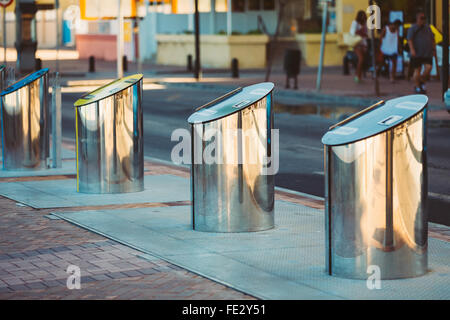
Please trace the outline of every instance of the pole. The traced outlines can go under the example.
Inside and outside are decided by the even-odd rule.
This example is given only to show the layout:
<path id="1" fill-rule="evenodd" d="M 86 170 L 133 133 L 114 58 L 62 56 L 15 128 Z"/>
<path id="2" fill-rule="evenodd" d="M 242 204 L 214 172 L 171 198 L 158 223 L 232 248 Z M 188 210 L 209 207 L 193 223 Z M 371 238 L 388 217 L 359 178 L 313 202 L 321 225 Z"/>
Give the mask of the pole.
<path id="1" fill-rule="evenodd" d="M 189 0 L 189 12 L 190 12 L 188 16 L 188 31 L 192 32 L 194 31 L 194 27 L 195 5 L 195 0 Z"/>
<path id="2" fill-rule="evenodd" d="M 59 73 L 55 71 L 55 76 L 53 81 L 52 92 L 52 168 L 61 168 L 62 166 L 61 148 L 62 130 L 61 100 L 61 88 L 59 82 Z"/>
<path id="3" fill-rule="evenodd" d="M 374 30 L 372 27 L 371 32 L 371 41 L 372 61 L 372 65 L 374 74 L 374 78 L 375 92 L 376 96 L 380 96 L 379 85 L 377 70 L 376 66 L 375 47 L 375 37 Z M 370 6 L 373 5 L 373 0 L 369 0 L 369 4 Z"/>
<path id="4" fill-rule="evenodd" d="M 137 9 L 136 18 L 136 25 L 137 33 L 133 33 L 135 41 L 136 41 L 135 48 L 136 52 L 135 55 L 137 59 L 138 65 L 138 73 L 142 73 L 142 67 L 141 48 L 140 34 L 141 28 L 140 18 L 138 12 L 138 11 Z M 138 7 L 138 1 L 135 2 L 136 7 Z M 147 1 L 146 1 L 147 3 L 149 2 Z"/>
<path id="5" fill-rule="evenodd" d="M 3 36 L 4 54 L 4 64 L 6 67 L 6 55 L 7 49 L 6 51 L 7 46 L 6 31 L 6 7 L 3 7 Z"/>
<path id="6" fill-rule="evenodd" d="M 118 26 L 117 47 L 117 77 L 122 79 L 123 75 L 123 51 L 124 53 L 123 44 L 124 37 L 123 22 L 123 14 L 121 6 L 121 0 L 117 0 L 118 6 Z"/>
<path id="7" fill-rule="evenodd" d="M 56 29 L 57 27 L 56 34 L 56 72 L 59 73 L 59 51 L 60 33 L 59 14 L 59 0 L 55 0 L 56 19 Z"/>
<path id="8" fill-rule="evenodd" d="M 321 86 L 322 72 L 323 68 L 324 52 L 326 36 L 327 21 L 328 1 L 326 0 L 323 3 L 322 25 L 322 32 L 321 41 L 320 54 L 316 84 L 316 90 L 320 92 Z"/>
<path id="9" fill-rule="evenodd" d="M 147 20 L 146 27 L 150 32 L 150 45 L 151 43 L 150 49 L 151 53 L 150 54 L 151 58 L 155 53 L 156 55 L 157 47 L 156 39 L 157 29 L 157 11 L 156 13 L 157 2 L 155 1 L 152 2 L 152 8 L 151 12 L 150 19 L 148 22 L 147 17 L 149 6 L 149 5 L 147 1 L 145 1 L 146 5 L 146 22 Z"/>
<path id="10" fill-rule="evenodd" d="M 442 80 L 442 97 L 444 97 L 444 93 L 447 91 L 449 82 L 449 0 L 442 0 L 442 19 L 443 25 L 442 30 L 443 28 L 443 43 L 442 41 L 443 46 L 442 67 L 442 72 L 441 76 Z"/>
<path id="11" fill-rule="evenodd" d="M 227 34 L 228 36 L 232 35 L 232 2 L 231 0 L 227 0 Z"/>
<path id="12" fill-rule="evenodd" d="M 195 58 L 196 56 L 195 65 L 195 77 L 198 81 L 201 77 L 201 73 L 200 52 L 200 44 L 199 15 L 198 4 L 198 0 L 195 0 L 195 14 L 194 18 L 195 32 Z"/>
<path id="13" fill-rule="evenodd" d="M 210 16 L 210 34 L 215 34 L 215 8 L 216 2 L 215 0 L 211 0 L 210 3 L 211 7 Z"/>

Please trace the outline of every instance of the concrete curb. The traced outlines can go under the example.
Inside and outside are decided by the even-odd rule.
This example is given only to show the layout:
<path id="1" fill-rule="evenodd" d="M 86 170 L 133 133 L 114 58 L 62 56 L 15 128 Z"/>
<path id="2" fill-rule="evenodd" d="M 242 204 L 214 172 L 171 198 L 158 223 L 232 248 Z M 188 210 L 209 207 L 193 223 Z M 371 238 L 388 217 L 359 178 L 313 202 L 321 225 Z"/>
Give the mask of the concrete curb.
<path id="1" fill-rule="evenodd" d="M 283 99 L 295 99 L 297 104 L 302 102 L 315 103 L 327 105 L 346 106 L 359 107 L 362 109 L 382 100 L 381 98 L 344 96 L 320 93 L 313 91 L 298 91 L 282 89 L 276 89 L 274 91 L 277 96 L 278 101 L 289 103 Z M 186 87 L 209 90 L 232 90 L 236 88 L 236 85 L 232 85 L 208 83 L 182 82 L 177 83 L 164 81 L 159 81 L 155 78 L 155 83 L 171 87 Z M 436 110 L 441 110 L 445 108 L 441 105 L 429 104 L 429 109 Z"/>
<path id="2" fill-rule="evenodd" d="M 366 97 L 343 96 L 330 94 L 318 93 L 314 91 L 296 91 L 276 88 L 275 93 L 279 101 L 295 99 L 296 103 L 290 103 L 287 101 L 283 101 L 287 104 L 297 104 L 300 102 L 317 103 L 319 104 L 330 105 L 359 107 L 363 108 L 371 105 L 381 100 L 380 98 Z M 144 77 L 143 84 L 158 84 L 170 87 L 179 87 L 200 89 L 209 90 L 232 90 L 236 88 L 236 85 L 198 82 L 177 82 L 165 81 L 160 78 L 149 78 Z M 99 86 L 115 80 L 112 78 L 110 79 L 73 80 L 67 80 L 62 82 L 62 86 Z M 443 105 L 436 105 L 430 104 L 429 109 L 443 109 Z"/>

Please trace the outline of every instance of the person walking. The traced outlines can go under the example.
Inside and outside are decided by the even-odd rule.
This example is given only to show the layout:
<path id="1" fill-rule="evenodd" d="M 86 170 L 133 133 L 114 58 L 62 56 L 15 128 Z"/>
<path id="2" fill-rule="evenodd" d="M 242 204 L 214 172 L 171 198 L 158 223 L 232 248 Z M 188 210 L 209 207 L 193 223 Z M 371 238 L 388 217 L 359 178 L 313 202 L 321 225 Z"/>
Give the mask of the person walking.
<path id="1" fill-rule="evenodd" d="M 390 80 L 392 83 L 395 81 L 395 77 L 397 68 L 397 59 L 399 51 L 399 27 L 401 24 L 400 20 L 395 20 L 394 22 L 390 22 L 383 30 L 381 36 L 381 45 L 380 49 L 383 55 L 383 57 L 391 62 L 390 65 L 391 68 L 390 73 Z"/>
<path id="2" fill-rule="evenodd" d="M 417 93 L 426 93 L 425 83 L 429 78 L 432 67 L 432 63 L 436 50 L 434 35 L 429 25 L 426 24 L 426 18 L 423 11 L 419 11 L 416 15 L 416 23 L 412 25 L 408 31 L 407 38 L 410 50 L 411 59 L 410 60 L 410 65 L 414 72 L 413 78 L 415 83 L 414 92 Z M 422 66 L 424 66 L 424 70 L 422 74 Z"/>
<path id="3" fill-rule="evenodd" d="M 349 33 L 353 36 L 360 36 L 361 40 L 354 46 L 354 51 L 358 58 L 358 62 L 356 70 L 355 82 L 360 83 L 361 81 L 361 77 L 365 58 L 368 48 L 368 41 L 367 43 L 368 35 L 368 31 L 366 23 L 367 19 L 366 13 L 360 9 L 357 14 L 355 20 L 352 22 Z"/>

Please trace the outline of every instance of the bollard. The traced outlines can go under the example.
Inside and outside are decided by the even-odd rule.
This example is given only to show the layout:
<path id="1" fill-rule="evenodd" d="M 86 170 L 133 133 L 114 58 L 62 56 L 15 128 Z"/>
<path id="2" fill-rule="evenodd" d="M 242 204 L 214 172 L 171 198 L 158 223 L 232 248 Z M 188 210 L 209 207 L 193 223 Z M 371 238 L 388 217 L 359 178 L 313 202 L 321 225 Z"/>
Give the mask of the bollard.
<path id="1" fill-rule="evenodd" d="M 128 65 L 127 56 L 125 55 L 124 54 L 122 58 L 123 64 L 123 71 L 126 72 L 128 71 Z"/>
<path id="2" fill-rule="evenodd" d="M 352 68 L 356 68 L 357 64 L 357 58 L 356 54 L 352 51 L 347 51 L 343 59 L 343 74 L 345 75 L 349 75 L 350 73 L 350 64 L 354 67 Z"/>
<path id="3" fill-rule="evenodd" d="M 192 55 L 189 54 L 187 57 L 187 71 L 192 72 L 193 70 L 193 59 Z"/>
<path id="4" fill-rule="evenodd" d="M 232 78 L 239 78 L 239 73 L 238 60 L 237 58 L 233 58 L 231 62 L 231 74 Z"/>
<path id="5" fill-rule="evenodd" d="M 343 59 L 343 75 L 349 75 L 350 73 L 349 65 L 349 61 L 347 55 L 345 55 Z"/>
<path id="6" fill-rule="evenodd" d="M 90 56 L 89 59 L 89 72 L 95 72 L 95 58 L 94 56 Z"/>
<path id="7" fill-rule="evenodd" d="M 113 193 L 136 192 L 144 190 L 143 130 L 142 89 L 143 77 L 141 73 L 116 80 L 85 95 L 75 102 L 76 139 L 77 161 L 77 192 L 88 193 Z"/>
<path id="8" fill-rule="evenodd" d="M 0 92 L 3 91 L 4 88 L 6 88 L 6 67 L 4 65 L 0 65 Z"/>
<path id="9" fill-rule="evenodd" d="M 411 95 L 378 103 L 356 114 L 333 126 L 322 138 L 322 142 L 325 146 L 325 226 L 326 248 L 326 270 L 330 275 L 356 279 L 368 279 L 368 270 L 375 266 L 380 270 L 379 279 L 394 279 L 420 276 L 427 272 L 427 211 L 426 108 L 429 99 L 424 95 Z"/>
<path id="10" fill-rule="evenodd" d="M 36 58 L 35 61 L 35 70 L 37 71 L 42 69 L 42 60 L 40 58 Z"/>
<path id="11" fill-rule="evenodd" d="M 48 68 L 33 73 L 10 86 L 0 93 L 1 107 L 0 113 L 1 117 L 2 142 L 3 154 L 3 169 L 8 170 L 35 170 L 48 168 L 49 148 L 49 115 L 48 92 Z"/>
<path id="12" fill-rule="evenodd" d="M 197 231 L 216 232 L 243 232 L 267 230 L 274 227 L 274 175 L 265 171 L 267 164 L 266 159 L 272 155 L 272 144 L 271 131 L 273 124 L 272 92 L 274 87 L 273 83 L 262 83 L 244 88 L 239 88 L 199 108 L 187 119 L 191 126 L 192 146 L 191 182 L 192 220 L 192 228 Z M 212 153 L 210 144 L 205 141 L 211 140 L 213 134 L 215 149 Z"/>
<path id="13" fill-rule="evenodd" d="M 286 74 L 286 88 L 290 88 L 290 84 L 289 83 L 291 78 L 295 79 L 294 80 L 294 89 L 298 89 L 298 82 L 297 78 L 300 72 L 301 55 L 301 51 L 298 49 L 286 49 L 285 51 L 284 62 L 284 70 Z"/>

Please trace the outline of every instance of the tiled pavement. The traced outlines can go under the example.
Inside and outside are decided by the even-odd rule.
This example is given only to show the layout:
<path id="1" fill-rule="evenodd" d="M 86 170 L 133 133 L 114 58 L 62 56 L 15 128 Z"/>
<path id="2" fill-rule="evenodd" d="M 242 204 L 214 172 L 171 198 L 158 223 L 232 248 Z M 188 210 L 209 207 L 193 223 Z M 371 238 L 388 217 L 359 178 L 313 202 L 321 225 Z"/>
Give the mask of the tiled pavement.
<path id="1" fill-rule="evenodd" d="M 4 197 L 0 197 L 0 299 L 254 299 L 254 298 L 178 267 L 158 258 L 150 256 L 58 219 L 50 215 L 53 210 L 48 209 L 38 210 L 24 206 Z M 309 199 L 277 190 L 275 199 L 288 201 L 319 209 L 323 209 L 323 201 Z M 176 168 L 146 161 L 146 168 L 150 169 L 149 174 L 159 174 L 168 173 L 188 177 L 188 169 Z M 68 277 L 67 269 L 69 265 L 79 266 L 81 273 L 81 289 L 69 290 L 66 285 Z M 450 242 L 450 229 L 444 226 L 429 224 L 429 236 Z M 58 211 L 68 211 L 94 209 L 99 207 L 79 207 L 73 208 L 58 209 Z M 155 203 L 147 206 L 176 206 L 180 203 Z M 0 184 L 12 179 L 0 179 Z M 134 206 L 126 205 L 122 208 Z"/>

